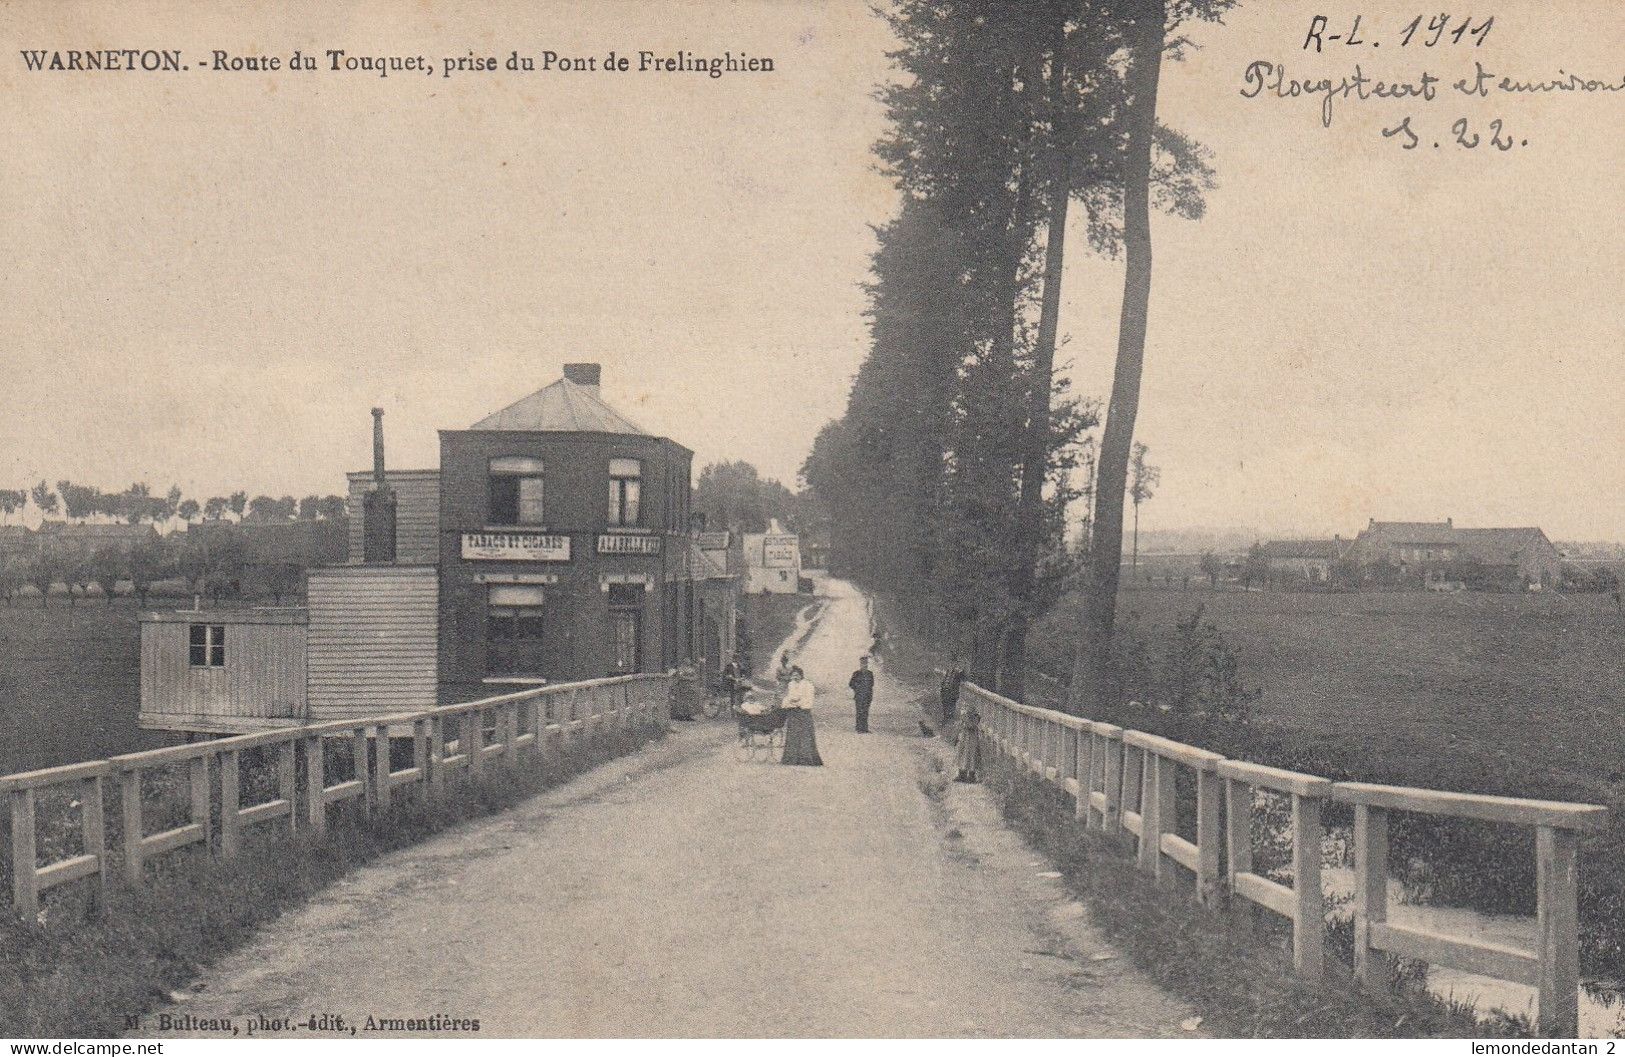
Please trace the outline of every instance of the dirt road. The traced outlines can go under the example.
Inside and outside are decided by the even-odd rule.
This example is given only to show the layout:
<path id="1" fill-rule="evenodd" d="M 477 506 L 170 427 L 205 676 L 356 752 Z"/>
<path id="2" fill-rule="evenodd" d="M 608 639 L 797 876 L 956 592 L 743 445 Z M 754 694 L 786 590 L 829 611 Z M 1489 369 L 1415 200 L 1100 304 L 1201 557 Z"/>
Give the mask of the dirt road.
<path id="1" fill-rule="evenodd" d="M 740 762 L 724 723 L 678 723 L 672 737 L 506 813 L 381 860 L 275 924 L 207 976 L 199 992 L 163 1012 L 228 1020 L 244 1035 L 249 1018 L 342 1014 L 347 1028 L 373 1018 L 477 1017 L 480 1036 L 1178 1036 L 1187 1013 L 1111 952 L 1033 854 L 1000 825 L 995 808 L 980 787 L 953 786 L 940 806 L 920 791 L 932 740 L 919 736 L 913 692 L 880 671 L 871 736 L 856 736 L 846 678 L 869 641 L 865 600 L 837 581 L 830 602 L 797 658 L 819 689 L 816 716 L 823 769 Z"/>

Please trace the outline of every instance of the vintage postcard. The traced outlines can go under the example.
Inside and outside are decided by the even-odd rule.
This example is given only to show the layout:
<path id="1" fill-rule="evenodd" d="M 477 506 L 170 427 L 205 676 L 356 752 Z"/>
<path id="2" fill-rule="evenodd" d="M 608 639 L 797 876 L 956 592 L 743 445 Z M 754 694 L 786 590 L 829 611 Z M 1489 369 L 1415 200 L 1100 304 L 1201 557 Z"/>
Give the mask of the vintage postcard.
<path id="1" fill-rule="evenodd" d="M 1128 1048 L 1240 1038 L 1481 1039 L 1477 1053 L 1519 1052 L 1517 1039 L 1625 1037 L 1625 413 L 1619 280 L 1625 9 L 1597 0 L 1426 9 L 1398 0 L 448 0 L 201 4 L 172 0 L 0 0 L 0 800 L 0 1038 L 195 1046 L 198 1040 L 645 1038 L 1111 1039 Z"/>

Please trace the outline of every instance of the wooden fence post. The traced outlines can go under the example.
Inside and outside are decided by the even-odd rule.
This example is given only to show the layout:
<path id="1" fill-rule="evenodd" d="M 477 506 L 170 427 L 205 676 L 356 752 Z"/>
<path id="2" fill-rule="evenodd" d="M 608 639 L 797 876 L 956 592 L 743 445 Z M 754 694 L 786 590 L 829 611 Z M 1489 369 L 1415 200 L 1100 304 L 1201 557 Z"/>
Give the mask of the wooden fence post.
<path id="1" fill-rule="evenodd" d="M 202 843 L 205 848 L 209 848 L 211 827 L 211 809 L 209 756 L 198 756 L 188 762 L 192 821 L 202 826 Z"/>
<path id="2" fill-rule="evenodd" d="M 1117 834 L 1121 829 L 1123 774 L 1126 749 L 1122 742 L 1120 732 L 1106 732 L 1103 737 L 1104 749 L 1102 765 L 1104 793 L 1106 802 L 1101 825 L 1106 834 Z"/>
<path id="3" fill-rule="evenodd" d="M 350 734 L 353 777 L 363 785 L 363 810 L 369 816 L 373 815 L 378 804 L 378 786 L 376 780 L 369 772 L 369 741 L 366 726 L 360 726 L 352 730 Z"/>
<path id="4" fill-rule="evenodd" d="M 144 881 L 142 840 L 144 826 L 142 803 L 141 770 L 133 767 L 120 773 L 122 832 L 125 878 L 134 887 L 140 887 Z"/>
<path id="5" fill-rule="evenodd" d="M 10 800 L 11 816 L 14 910 L 22 919 L 31 924 L 35 923 L 39 912 L 39 892 L 37 872 L 35 792 L 30 788 L 12 789 Z"/>
<path id="6" fill-rule="evenodd" d="M 1293 956 L 1295 969 L 1308 976 L 1319 977 L 1323 971 L 1324 902 L 1321 887 L 1321 803 L 1319 798 L 1292 794 L 1292 830 L 1294 875 Z"/>
<path id="7" fill-rule="evenodd" d="M 1370 941 L 1370 926 L 1386 922 L 1388 861 L 1388 834 L 1387 811 L 1358 803 L 1355 807 L 1354 838 L 1355 897 L 1354 908 L 1354 968 L 1356 977 L 1365 987 L 1380 991 L 1387 987 L 1382 953 L 1372 948 Z"/>
<path id="8" fill-rule="evenodd" d="M 297 795 L 297 741 L 292 739 L 277 744 L 279 797 L 288 803 L 288 824 L 291 832 L 299 830 Z"/>
<path id="9" fill-rule="evenodd" d="M 1539 825 L 1536 829 L 1538 952 L 1541 967 L 1538 1000 L 1538 1022 L 1540 1034 L 1549 1037 L 1572 1037 L 1577 1034 L 1578 1016 L 1579 946 L 1577 915 L 1577 860 L 1578 834 L 1573 830 Z"/>
<path id="10" fill-rule="evenodd" d="M 1252 903 L 1234 892 L 1238 874 L 1252 873 L 1253 861 L 1251 834 L 1254 792 L 1250 785 L 1233 779 L 1225 779 L 1227 881 L 1230 894 L 1229 908 L 1236 917 L 1249 924 L 1253 920 Z"/>
<path id="11" fill-rule="evenodd" d="M 325 764 L 325 751 L 323 739 L 319 734 L 305 739 L 307 790 L 306 794 L 307 818 L 312 829 L 318 834 L 324 834 L 326 829 Z"/>
<path id="12" fill-rule="evenodd" d="M 413 721 L 412 745 L 413 757 L 413 767 L 417 770 L 416 797 L 420 803 L 427 803 L 429 798 L 429 788 L 430 778 L 428 733 L 429 719 L 419 718 Z"/>
<path id="13" fill-rule="evenodd" d="M 1224 795 L 1222 788 L 1222 781 L 1215 770 L 1198 770 L 1197 775 L 1197 843 L 1198 849 L 1197 894 L 1199 903 L 1211 909 L 1218 906 L 1220 892 L 1220 866 Z"/>
<path id="14" fill-rule="evenodd" d="M 221 754 L 221 801 L 220 852 L 223 859 L 229 861 L 237 857 L 240 850 L 240 753 L 234 749 Z"/>
<path id="15" fill-rule="evenodd" d="M 1131 796 L 1133 799 L 1134 811 L 1141 816 L 1142 830 L 1146 808 L 1143 785 L 1143 754 L 1127 742 L 1126 737 L 1121 741 L 1122 767 L 1120 813 L 1127 814 L 1130 810 Z"/>
<path id="16" fill-rule="evenodd" d="M 484 738 L 482 709 L 471 709 L 464 713 L 463 734 L 462 740 L 466 743 L 465 753 L 467 757 L 469 772 L 472 779 L 479 779 L 483 774 L 484 762 L 483 742 Z"/>
<path id="17" fill-rule="evenodd" d="M 1086 762 L 1088 758 L 1086 730 L 1080 727 L 1069 727 L 1065 729 L 1063 776 L 1063 788 L 1065 778 L 1072 778 L 1075 787 L 1074 820 L 1081 823 L 1088 818 L 1089 791 L 1086 776 Z"/>
<path id="18" fill-rule="evenodd" d="M 1136 746 L 1140 757 L 1141 781 L 1140 819 L 1141 831 L 1138 853 L 1138 868 L 1143 872 L 1161 879 L 1161 851 L 1162 815 L 1164 802 L 1163 787 L 1170 775 L 1165 774 L 1162 758 L 1146 748 Z"/>
<path id="19" fill-rule="evenodd" d="M 1176 864 L 1162 853 L 1162 835 L 1177 832 L 1177 779 L 1179 763 L 1175 760 L 1161 756 L 1154 756 L 1157 794 L 1157 825 L 1153 843 L 1153 874 L 1165 886 L 1171 886 L 1177 877 Z M 1197 887 L 1199 892 L 1201 882 L 1198 877 Z"/>
<path id="20" fill-rule="evenodd" d="M 429 719 L 429 730 L 430 734 L 428 787 L 431 798 L 438 799 L 443 795 L 446 777 L 444 726 L 444 717 L 437 713 Z"/>
<path id="21" fill-rule="evenodd" d="M 388 724 L 379 724 L 373 728 L 374 739 L 373 744 L 375 798 L 379 812 L 385 811 L 390 807 L 392 782 L 391 775 L 391 745 Z"/>
<path id="22" fill-rule="evenodd" d="M 108 907 L 107 894 L 108 887 L 107 852 L 105 836 L 105 824 L 102 777 L 98 775 L 84 781 L 81 791 L 81 826 L 82 840 L 85 853 L 97 856 L 98 864 L 96 887 L 93 891 L 94 905 L 98 912 L 105 913 Z"/>

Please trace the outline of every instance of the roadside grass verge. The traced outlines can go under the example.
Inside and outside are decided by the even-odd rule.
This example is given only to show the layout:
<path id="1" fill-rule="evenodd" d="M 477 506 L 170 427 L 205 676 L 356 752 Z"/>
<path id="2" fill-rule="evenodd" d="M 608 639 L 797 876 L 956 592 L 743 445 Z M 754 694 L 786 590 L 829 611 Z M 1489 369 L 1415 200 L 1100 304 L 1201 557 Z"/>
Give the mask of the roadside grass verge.
<path id="1" fill-rule="evenodd" d="M 748 643 L 748 654 L 754 677 L 771 681 L 777 660 L 775 653 L 779 646 L 795 628 L 796 616 L 806 606 L 818 602 L 812 595 L 794 594 L 768 594 L 746 595 L 743 602 L 743 617 Z"/>
<path id="2" fill-rule="evenodd" d="M 1251 928 L 1224 915 L 1207 912 L 1136 871 L 1117 841 L 1080 828 L 1065 794 L 1017 770 L 1003 759 L 986 761 L 986 783 L 999 799 L 1006 819 L 1034 849 L 1050 858 L 1071 890 L 1090 905 L 1093 921 L 1142 972 L 1195 1009 L 1209 1033 L 1226 1037 L 1432 1038 L 1523 1037 L 1531 1033 L 1527 1021 L 1494 1014 L 1480 1021 L 1470 1006 L 1446 1002 L 1426 992 L 1416 974 L 1399 969 L 1393 974 L 1404 983 L 1400 990 L 1379 995 L 1360 991 L 1349 972 L 1329 958 L 1326 978 L 1316 983 L 1294 975 L 1279 931 L 1266 920 Z M 1328 940 L 1332 950 L 1341 938 L 1333 928 Z"/>
<path id="3" fill-rule="evenodd" d="M 156 864 L 154 876 L 139 890 L 116 884 L 110 893 L 105 914 L 91 915 L 82 897 L 58 900 L 46 928 L 11 920 L 0 924 L 0 1037 L 111 1037 L 126 1030 L 126 1017 L 147 1012 L 190 983 L 206 966 L 250 939 L 260 927 L 302 903 L 357 867 L 470 820 L 490 816 L 665 735 L 662 729 L 611 734 L 600 742 L 551 759 L 546 770 L 496 771 L 476 782 L 461 782 L 443 800 L 430 804 L 403 798 L 386 811 L 369 818 L 349 804 L 331 813 L 326 833 L 320 838 L 302 830 L 290 835 L 284 827 L 258 827 L 246 836 L 241 856 L 231 863 L 215 860 L 203 850 L 170 856 Z"/>

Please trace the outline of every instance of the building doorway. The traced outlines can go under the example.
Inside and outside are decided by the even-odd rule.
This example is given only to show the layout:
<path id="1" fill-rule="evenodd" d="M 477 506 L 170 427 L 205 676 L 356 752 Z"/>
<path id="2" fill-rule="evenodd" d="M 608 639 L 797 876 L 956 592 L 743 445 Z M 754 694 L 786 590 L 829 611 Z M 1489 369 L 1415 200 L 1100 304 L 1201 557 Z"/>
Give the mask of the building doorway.
<path id="1" fill-rule="evenodd" d="M 610 584 L 609 592 L 612 656 L 611 676 L 642 672 L 642 608 L 645 592 L 643 584 Z"/>

